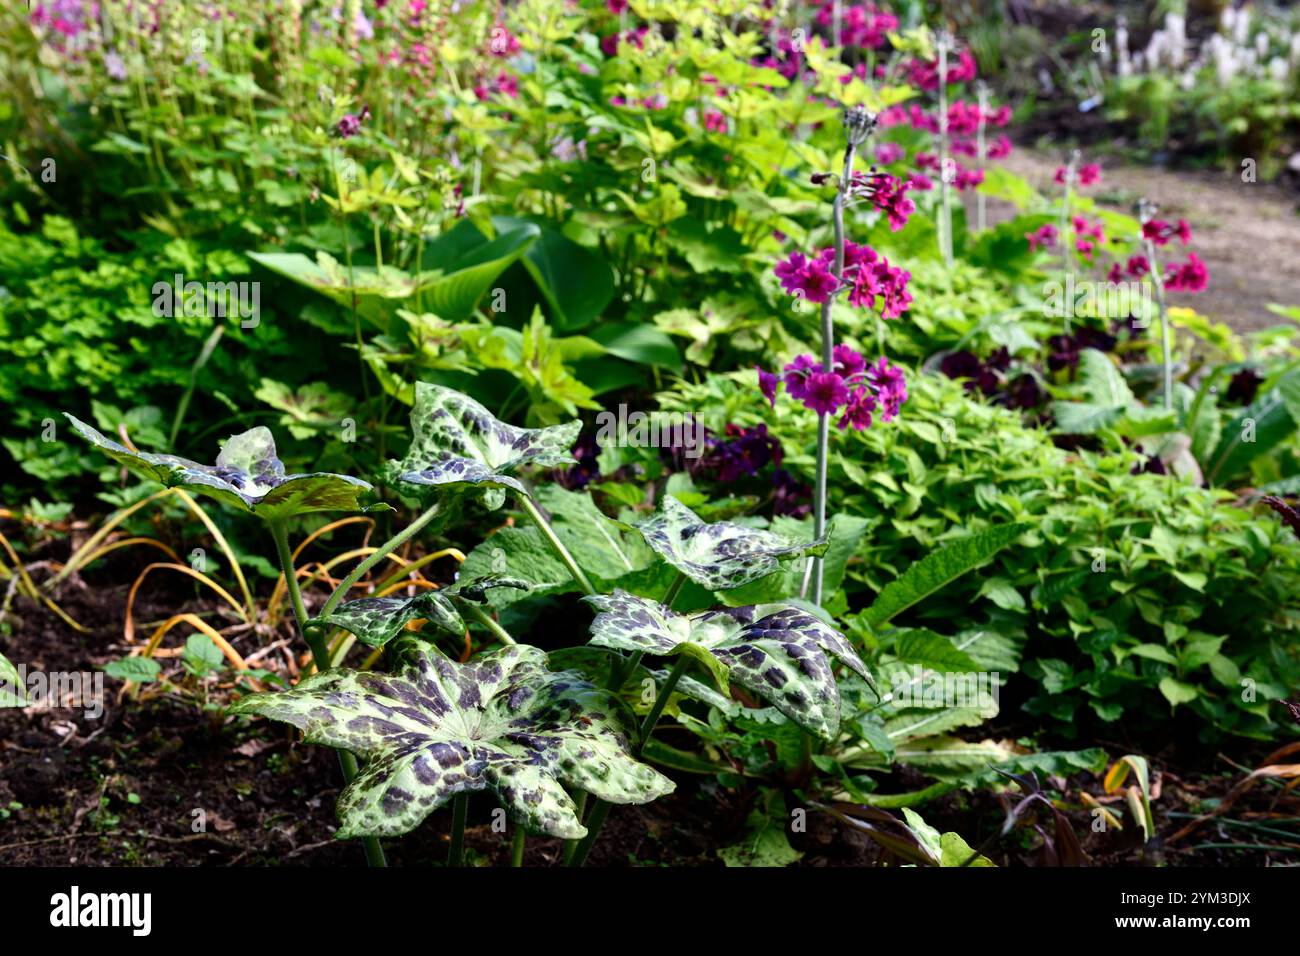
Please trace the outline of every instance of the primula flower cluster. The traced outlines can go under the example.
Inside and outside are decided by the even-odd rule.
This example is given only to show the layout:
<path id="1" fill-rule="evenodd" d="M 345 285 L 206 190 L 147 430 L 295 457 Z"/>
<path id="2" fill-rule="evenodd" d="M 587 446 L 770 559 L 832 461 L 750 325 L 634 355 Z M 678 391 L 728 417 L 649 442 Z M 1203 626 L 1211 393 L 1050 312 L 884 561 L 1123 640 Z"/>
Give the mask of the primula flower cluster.
<path id="1" fill-rule="evenodd" d="M 1075 182 L 1077 186 L 1086 187 L 1099 183 L 1101 179 L 1101 167 L 1096 164 L 1084 164 L 1078 168 Z M 1056 184 L 1065 185 L 1069 171 L 1067 166 L 1057 167 L 1054 178 Z"/>
<path id="2" fill-rule="evenodd" d="M 1025 237 L 1028 241 L 1030 252 L 1034 252 L 1041 248 L 1050 248 L 1054 246 L 1057 240 L 1059 232 L 1056 226 L 1049 223 L 1041 226 L 1035 231 L 1025 233 Z"/>
<path id="3" fill-rule="evenodd" d="M 898 29 L 899 21 L 896 16 L 879 10 L 872 2 L 840 9 L 840 44 L 846 48 L 879 49 L 886 44 L 887 33 Z M 834 0 L 822 0 L 816 14 L 815 21 L 829 37 L 834 21 Z"/>
<path id="4" fill-rule="evenodd" d="M 1157 246 L 1167 245 L 1174 238 L 1178 238 L 1183 245 L 1189 244 L 1191 239 L 1190 227 L 1185 219 L 1180 219 L 1173 225 L 1163 220 L 1153 219 L 1142 225 L 1142 237 Z"/>
<path id="5" fill-rule="evenodd" d="M 856 307 L 876 308 L 878 298 L 882 318 L 897 318 L 910 306 L 912 298 L 906 287 L 911 274 L 903 269 L 891 266 L 886 258 L 879 256 L 871 247 L 846 241 L 843 276 L 850 304 Z M 832 271 L 835 257 L 833 248 L 826 248 L 811 259 L 798 252 L 793 252 L 787 259 L 777 263 L 774 270 L 783 289 L 793 295 L 799 295 L 813 303 L 823 303 L 840 289 Z"/>
<path id="6" fill-rule="evenodd" d="M 864 430 L 872 425 L 876 413 L 884 423 L 893 420 L 908 397 L 905 380 L 902 371 L 882 357 L 874 364 L 868 364 L 864 356 L 843 343 L 834 347 L 832 368 L 828 371 L 809 353 L 802 354 L 786 365 L 781 375 L 757 368 L 760 390 L 774 408 L 778 391 L 783 385 L 791 396 L 819 415 L 833 415 L 843 412 L 837 424 L 840 429 Z"/>
<path id="7" fill-rule="evenodd" d="M 915 59 L 906 68 L 908 83 L 927 91 L 936 91 L 939 85 L 939 60 L 927 61 Z M 977 74 L 976 61 L 968 48 L 964 48 L 958 51 L 955 63 L 950 57 L 947 66 L 946 79 L 948 86 L 973 80 Z"/>
<path id="8" fill-rule="evenodd" d="M 868 202 L 885 215 L 892 232 L 903 228 L 916 207 L 914 202 L 905 193 L 912 188 L 912 184 L 873 169 L 870 173 L 853 173 L 849 192 L 850 200 Z"/>

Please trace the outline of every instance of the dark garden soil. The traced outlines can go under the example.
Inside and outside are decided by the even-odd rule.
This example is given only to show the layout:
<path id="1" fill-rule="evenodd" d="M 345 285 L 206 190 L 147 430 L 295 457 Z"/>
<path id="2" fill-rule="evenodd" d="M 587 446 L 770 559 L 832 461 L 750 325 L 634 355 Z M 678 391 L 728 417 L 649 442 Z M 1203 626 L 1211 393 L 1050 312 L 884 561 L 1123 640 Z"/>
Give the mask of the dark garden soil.
<path id="1" fill-rule="evenodd" d="M 1136 165 L 1119 159 L 1100 158 L 1104 177 L 1093 198 L 1128 213 L 1139 198 L 1146 197 L 1158 204 L 1164 219 L 1186 218 L 1193 226 L 1192 250 L 1207 264 L 1210 276 L 1208 288 L 1200 293 L 1170 294 L 1170 305 L 1187 306 L 1242 333 L 1287 322 L 1267 309 L 1268 304 L 1300 307 L 1300 195 L 1287 185 L 1242 182 L 1239 172 L 1175 169 Z M 1018 146 L 1003 163 L 1046 195 L 1054 195 L 1053 175 L 1064 160 L 1064 153 Z M 990 205 L 990 221 L 995 222 L 1015 214 L 1008 203 Z M 1182 247 L 1170 247 L 1172 254 L 1184 259 Z"/>
<path id="2" fill-rule="evenodd" d="M 296 732 L 267 723 L 243 724 L 222 716 L 218 704 L 230 699 L 230 686 L 208 686 L 206 711 L 203 690 L 139 701 L 124 698 L 121 681 L 105 678 L 104 714 L 94 721 L 71 709 L 0 710 L 0 865 L 361 865 L 360 846 L 331 840 L 340 776 L 333 753 L 295 741 Z M 1261 851 L 1188 850 L 1203 843 L 1254 843 L 1227 824 L 1212 823 L 1172 848 L 1160 842 L 1188 821 L 1170 814 L 1198 812 L 1211 800 L 1222 797 L 1272 748 L 1227 741 L 1220 752 L 1188 742 L 1096 741 L 1111 753 L 1148 752 L 1156 772 L 1155 818 L 1161 837 L 1143 852 L 1135 831 L 1092 833 L 1090 814 L 1076 803 L 1080 788 L 1101 795 L 1101 782 L 1087 774 L 1068 782 L 1071 821 L 1093 863 L 1104 865 L 1278 863 L 1288 857 L 1284 849 Z M 677 793 L 646 808 L 615 808 L 591 856 L 590 865 L 721 865 L 715 851 L 741 840 L 753 795 L 723 790 L 704 777 L 680 777 Z M 47 611 L 17 600 L 9 637 L 0 641 L 9 659 L 45 671 L 90 671 L 124 654 L 122 619 L 127 590 L 139 569 L 120 559 L 95 574 L 95 589 L 71 583 L 56 595 L 62 607 L 92 632 L 80 636 Z M 875 865 L 882 853 L 867 837 L 816 811 L 808 813 L 806 830 L 789 837 L 805 866 Z M 974 847 L 998 832 L 1009 798 L 984 792 L 950 795 L 921 808 L 928 822 L 942 830 L 958 830 Z M 388 844 L 389 861 L 397 865 L 424 866 L 446 858 L 448 814 L 439 813 L 407 838 Z M 491 829 L 492 801 L 483 795 L 472 802 L 466 848 L 471 863 L 506 862 L 510 838 Z M 138 609 L 138 622 L 162 620 L 179 609 L 215 615 L 216 611 L 159 574 Z M 1041 865 L 1041 842 L 1030 828 L 991 842 L 985 852 L 1001 865 Z M 1278 812 L 1261 786 L 1237 802 L 1232 816 L 1245 820 Z M 556 865 L 562 849 L 558 840 L 529 840 L 526 865 Z M 250 630 L 231 641 L 245 656 L 288 635 L 260 635 Z M 881 789 L 904 791 L 925 785 L 919 777 L 903 772 Z M 1008 725 L 991 728 L 991 736 L 1015 737 L 1031 728 Z M 1018 705 L 1004 701 L 1004 714 L 1016 714 Z M 1115 802 L 1115 813 L 1126 820 L 1123 804 Z M 792 792 L 786 798 L 794 808 L 801 800 Z"/>

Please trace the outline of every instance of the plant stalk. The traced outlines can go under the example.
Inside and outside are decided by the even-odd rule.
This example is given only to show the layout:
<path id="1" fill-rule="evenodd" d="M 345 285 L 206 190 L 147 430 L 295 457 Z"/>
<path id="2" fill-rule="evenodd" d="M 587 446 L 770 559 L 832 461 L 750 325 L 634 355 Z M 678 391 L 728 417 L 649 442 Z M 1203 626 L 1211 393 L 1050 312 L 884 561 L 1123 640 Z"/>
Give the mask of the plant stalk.
<path id="1" fill-rule="evenodd" d="M 526 842 L 526 832 L 522 826 L 516 825 L 515 831 L 512 837 L 511 858 L 511 867 L 515 868 L 519 868 L 523 866 L 523 859 Z"/>
<path id="2" fill-rule="evenodd" d="M 468 793 L 458 793 L 453 799 L 453 811 L 452 828 L 447 863 L 448 867 L 463 867 L 464 834 L 468 808 Z"/>
<path id="3" fill-rule="evenodd" d="M 528 495 L 519 495 L 518 499 L 521 506 L 537 526 L 556 554 L 565 565 L 575 580 L 588 595 L 596 595 L 596 590 L 562 541 L 558 538 L 549 522 Z"/>
<path id="4" fill-rule="evenodd" d="M 331 663 L 328 648 L 323 633 L 316 629 L 307 627 L 308 616 L 296 576 L 288 540 L 287 525 L 284 519 L 267 522 L 276 546 L 277 554 L 297 623 L 311 651 L 314 664 L 318 674 L 330 669 Z M 368 866 L 386 867 L 386 860 L 382 847 L 377 838 L 363 836 L 362 840 Z M 359 768 L 355 755 L 340 748 L 337 752 L 340 765 L 346 782 L 350 784 L 357 775 Z"/>
<path id="5" fill-rule="evenodd" d="M 518 644 L 505 628 L 482 608 L 474 604 L 465 605 L 471 616 L 490 631 L 504 644 L 508 646 Z"/>

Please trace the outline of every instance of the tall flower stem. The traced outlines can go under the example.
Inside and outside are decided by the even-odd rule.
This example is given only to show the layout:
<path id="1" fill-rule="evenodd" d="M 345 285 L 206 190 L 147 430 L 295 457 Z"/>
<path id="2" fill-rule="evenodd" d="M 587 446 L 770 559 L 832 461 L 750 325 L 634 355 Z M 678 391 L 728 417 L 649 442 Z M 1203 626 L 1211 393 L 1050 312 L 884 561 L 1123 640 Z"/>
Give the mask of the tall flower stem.
<path id="1" fill-rule="evenodd" d="M 1064 332 L 1068 335 L 1071 330 L 1071 318 L 1074 313 L 1075 305 L 1070 278 L 1073 267 L 1072 245 L 1073 241 L 1072 228 L 1072 207 L 1073 189 L 1081 157 L 1080 151 L 1076 149 L 1072 151 L 1065 167 L 1064 180 L 1064 190 L 1058 238 L 1062 252 L 1062 289 L 1067 290 L 1064 305 Z"/>
<path id="2" fill-rule="evenodd" d="M 316 670 L 322 673 L 330 668 L 330 657 L 323 633 L 317 629 L 307 627 L 308 616 L 296 576 L 289 544 L 285 520 L 267 522 L 277 549 L 277 555 L 291 601 L 296 621 L 311 651 Z M 377 838 L 365 836 L 362 841 L 368 865 L 379 867 L 387 866 L 382 847 Z M 351 752 L 339 749 L 337 753 L 345 781 L 349 783 L 355 778 L 359 770 L 357 760 Z"/>
<path id="3" fill-rule="evenodd" d="M 953 247 L 950 181 L 953 177 L 952 161 L 949 156 L 949 130 L 947 100 L 948 53 L 952 40 L 944 30 L 937 34 L 939 114 L 938 118 L 940 149 L 941 222 L 940 237 L 941 250 L 946 267 L 951 270 L 953 266 Z"/>
<path id="4" fill-rule="evenodd" d="M 977 84 L 978 109 L 977 142 L 977 153 L 978 169 L 982 175 L 986 166 L 986 117 L 988 112 L 989 94 L 988 84 L 980 80 Z M 986 196 L 984 190 L 980 189 L 976 191 L 976 233 L 983 233 L 986 229 L 987 223 Z"/>
<path id="5" fill-rule="evenodd" d="M 1163 404 L 1166 410 L 1173 410 L 1173 380 L 1172 339 L 1164 292 L 1164 285 L 1154 240 L 1143 232 L 1143 242 L 1148 262 L 1150 278 L 1155 292 L 1159 317 L 1161 325 L 1163 380 Z M 1157 211 L 1156 205 L 1143 198 L 1138 204 L 1139 218 L 1143 226 L 1153 220 Z"/>
<path id="6" fill-rule="evenodd" d="M 834 236 L 834 261 L 833 272 L 836 283 L 835 289 L 821 304 L 822 361 L 824 373 L 832 373 L 834 366 L 834 344 L 833 307 L 836 296 L 843 285 L 845 250 L 844 207 L 852 182 L 853 168 L 857 150 L 875 127 L 875 118 L 860 106 L 846 111 L 844 119 L 848 141 L 845 151 L 842 171 L 832 209 L 832 221 Z M 814 538 L 820 538 L 825 531 L 829 449 L 829 414 L 819 412 L 818 421 L 816 483 L 814 494 Z M 811 582 L 812 602 L 820 605 L 822 599 L 824 566 L 820 558 L 810 556 L 801 593 L 805 597 Z"/>
<path id="7" fill-rule="evenodd" d="M 549 522 L 529 496 L 520 494 L 517 498 L 521 506 L 538 528 L 556 554 L 582 589 L 589 595 L 597 594 L 596 590 L 562 541 L 558 538 Z"/>

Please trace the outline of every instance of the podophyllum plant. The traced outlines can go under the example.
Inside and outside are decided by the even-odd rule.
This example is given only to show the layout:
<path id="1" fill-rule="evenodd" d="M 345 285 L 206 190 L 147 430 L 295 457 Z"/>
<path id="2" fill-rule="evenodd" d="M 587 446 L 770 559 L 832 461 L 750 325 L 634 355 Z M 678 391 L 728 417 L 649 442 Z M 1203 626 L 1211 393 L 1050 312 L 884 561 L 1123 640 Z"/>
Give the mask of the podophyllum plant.
<path id="1" fill-rule="evenodd" d="M 578 564 L 535 500 L 522 470 L 569 464 L 580 422 L 530 430 L 500 422 L 476 402 L 448 388 L 420 382 L 411 418 L 414 438 L 407 456 L 386 475 L 426 506 L 420 515 L 361 562 L 311 617 L 293 571 L 287 528 L 290 520 L 313 512 L 377 510 L 388 505 L 361 503 L 375 489 L 365 481 L 337 474 L 286 475 L 269 431 L 261 427 L 228 439 L 213 466 L 127 448 L 68 415 L 76 432 L 145 478 L 211 496 L 268 522 L 301 632 L 313 654 L 316 672 L 288 691 L 255 694 L 236 703 L 233 714 L 267 716 L 299 727 L 307 741 L 337 748 L 348 783 L 338 800 L 339 838 L 362 838 L 371 864 L 384 863 L 379 838 L 403 835 L 449 801 L 454 806 L 449 864 L 461 862 L 468 794 L 489 790 L 517 826 L 511 858 L 521 862 L 525 831 L 569 840 L 568 862 L 582 865 L 611 804 L 642 804 L 673 791 L 674 783 L 639 759 L 672 693 L 716 702 L 719 692 L 685 674 L 694 661 L 724 694 L 731 683 L 766 701 L 805 731 L 831 741 L 839 732 L 840 695 L 830 658 L 843 662 L 871 685 L 871 676 L 846 637 L 808 609 L 786 601 L 681 614 L 671 607 L 688 579 L 708 592 L 731 591 L 779 570 L 781 561 L 826 551 L 827 534 L 799 544 L 763 529 L 727 522 L 705 523 L 676 499 L 667 496 L 656 513 L 632 526 L 650 550 L 677 572 L 670 586 L 660 594 L 601 593 Z M 345 598 L 364 574 L 429 525 L 440 512 L 472 500 L 490 509 L 502 507 L 508 494 L 527 515 L 598 612 L 591 626 L 591 645 L 611 650 L 609 677 L 600 688 L 577 671 L 549 669 L 546 651 L 517 642 L 483 607 L 490 589 L 550 584 L 493 572 L 414 597 Z M 388 648 L 388 674 L 332 667 L 325 634 L 330 627 L 346 630 L 367 646 Z M 618 692 L 646 657 L 673 659 L 640 726 Z M 458 664 L 427 640 L 440 630 L 461 636 L 466 630 L 464 612 L 503 646 Z M 423 633 L 402 636 L 417 619 L 426 621 Z"/>

